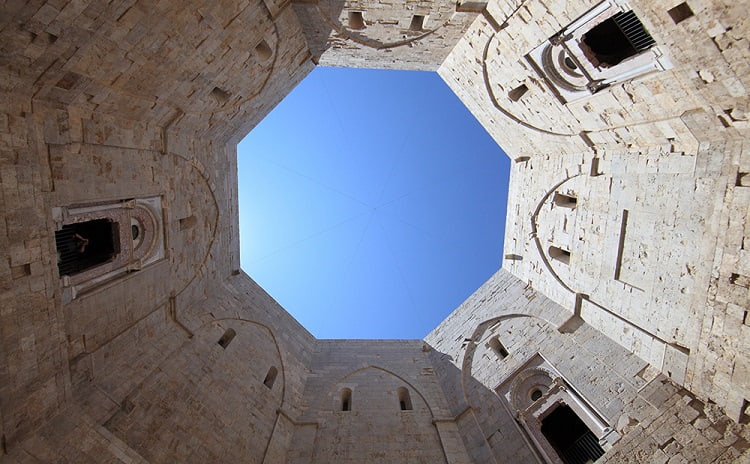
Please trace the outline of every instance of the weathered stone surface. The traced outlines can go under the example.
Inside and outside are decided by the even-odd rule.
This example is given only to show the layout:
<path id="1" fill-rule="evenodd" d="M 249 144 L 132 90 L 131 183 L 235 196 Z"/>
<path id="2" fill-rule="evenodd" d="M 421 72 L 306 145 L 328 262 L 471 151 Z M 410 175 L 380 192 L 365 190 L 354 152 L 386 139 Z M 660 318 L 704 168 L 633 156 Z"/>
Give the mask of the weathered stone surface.
<path id="1" fill-rule="evenodd" d="M 671 67 L 570 99 L 526 57 L 596 5 L 597 1 L 383 2 L 177 1 L 5 1 L 0 10 L 0 393 L 0 462 L 256 462 L 260 463 L 535 462 L 551 445 L 535 441 L 533 417 L 517 409 L 501 394 L 535 362 L 542 362 L 603 427 L 603 463 L 749 462 L 750 444 L 750 238 L 749 59 L 747 1 L 676 2 L 635 0 L 629 2 Z M 317 64 L 436 70 L 513 160 L 503 268 L 422 341 L 316 340 L 239 269 L 236 144 Z M 68 209 L 156 196 L 162 199 L 165 255 L 158 261 L 111 278 L 72 298 L 59 274 L 56 235 Z M 342 391 L 350 388 L 349 411 L 342 411 Z M 405 388 L 411 408 L 401 408 Z"/>

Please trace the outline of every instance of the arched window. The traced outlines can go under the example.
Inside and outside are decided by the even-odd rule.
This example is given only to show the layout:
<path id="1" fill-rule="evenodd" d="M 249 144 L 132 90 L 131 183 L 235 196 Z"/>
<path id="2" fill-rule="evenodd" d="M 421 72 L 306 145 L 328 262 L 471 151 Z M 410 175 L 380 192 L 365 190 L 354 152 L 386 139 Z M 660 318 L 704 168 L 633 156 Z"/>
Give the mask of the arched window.
<path id="1" fill-rule="evenodd" d="M 407 388 L 403 387 L 398 387 L 398 395 L 400 407 L 401 411 L 409 410 L 413 410 L 409 392 Z"/>
<path id="2" fill-rule="evenodd" d="M 345 388 L 341 390 L 340 398 L 341 406 L 341 411 L 350 411 L 351 409 L 352 394 L 352 390 L 348 388 Z"/>
<path id="3" fill-rule="evenodd" d="M 272 366 L 268 371 L 263 383 L 267 388 L 272 389 L 276 379 L 278 371 L 276 367 Z"/>
<path id="4" fill-rule="evenodd" d="M 224 333 L 217 343 L 224 349 L 226 349 L 236 335 L 236 333 L 234 329 L 230 328 L 228 328 Z"/>

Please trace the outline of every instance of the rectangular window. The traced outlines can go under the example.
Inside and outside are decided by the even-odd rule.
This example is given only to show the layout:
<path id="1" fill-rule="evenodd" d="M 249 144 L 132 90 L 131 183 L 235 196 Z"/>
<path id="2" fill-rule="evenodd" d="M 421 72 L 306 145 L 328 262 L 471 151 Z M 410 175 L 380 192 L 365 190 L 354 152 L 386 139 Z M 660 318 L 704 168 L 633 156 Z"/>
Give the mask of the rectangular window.
<path id="1" fill-rule="evenodd" d="M 58 269 L 60 275 L 74 275 L 109 261 L 119 253 L 119 229 L 116 223 L 106 219 L 99 219 L 66 225 L 60 230 L 55 232 L 55 238 L 58 256 Z"/>

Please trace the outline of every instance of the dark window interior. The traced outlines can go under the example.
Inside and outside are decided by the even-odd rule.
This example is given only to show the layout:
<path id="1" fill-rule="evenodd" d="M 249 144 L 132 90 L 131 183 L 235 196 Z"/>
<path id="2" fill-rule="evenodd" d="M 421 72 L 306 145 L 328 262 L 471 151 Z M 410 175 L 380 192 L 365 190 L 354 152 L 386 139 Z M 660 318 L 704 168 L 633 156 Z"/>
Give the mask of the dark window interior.
<path id="1" fill-rule="evenodd" d="M 350 411 L 351 409 L 351 399 L 352 393 L 350 389 L 346 388 L 342 390 L 341 395 L 341 411 Z"/>
<path id="2" fill-rule="evenodd" d="M 685 2 L 684 2 L 667 11 L 668 13 L 676 25 L 688 18 L 692 17 L 694 14 L 692 10 L 689 5 Z"/>
<path id="3" fill-rule="evenodd" d="M 58 267 L 60 275 L 74 275 L 98 265 L 110 261 L 119 251 L 119 229 L 117 224 L 107 219 L 99 219 L 90 221 L 66 225 L 60 230 L 55 232 L 56 245 L 58 254 Z"/>
<path id="4" fill-rule="evenodd" d="M 598 66 L 609 67 L 617 65 L 624 60 L 649 48 L 655 44 L 654 40 L 637 17 L 632 11 L 618 13 L 592 28 L 582 36 L 582 42 L 586 46 L 588 53 L 594 64 Z"/>
<path id="5" fill-rule="evenodd" d="M 584 464 L 595 461 L 604 454 L 604 450 L 600 446 L 596 437 L 568 405 L 560 405 L 555 410 L 542 420 L 541 431 L 553 447 L 565 464 Z"/>
<path id="6" fill-rule="evenodd" d="M 222 336 L 218 341 L 217 343 L 224 349 L 226 349 L 236 335 L 236 331 L 234 329 L 230 328 L 225 331 L 225 332 Z"/>

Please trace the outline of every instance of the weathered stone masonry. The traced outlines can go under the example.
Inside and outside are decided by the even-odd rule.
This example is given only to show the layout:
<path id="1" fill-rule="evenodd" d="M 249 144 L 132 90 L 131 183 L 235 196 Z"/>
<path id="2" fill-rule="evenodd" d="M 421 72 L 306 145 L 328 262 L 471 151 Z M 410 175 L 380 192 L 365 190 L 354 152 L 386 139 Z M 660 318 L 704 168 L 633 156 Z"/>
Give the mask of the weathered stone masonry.
<path id="1" fill-rule="evenodd" d="M 0 14 L 0 463 L 87 462 L 428 463 L 563 462 L 550 419 L 569 409 L 586 428 L 601 462 L 747 462 L 750 458 L 750 241 L 749 58 L 747 1 L 610 0 L 379 3 L 367 1 L 60 1 L 4 2 Z M 236 144 L 317 65 L 436 70 L 513 160 L 502 269 L 422 341 L 316 340 L 239 269 Z M 63 225 L 106 217 L 119 248 L 116 264 L 74 276 L 60 275 L 55 234 Z M 607 56 L 593 38 L 617 17 L 639 20 L 632 33 L 607 32 L 623 61 Z"/>

